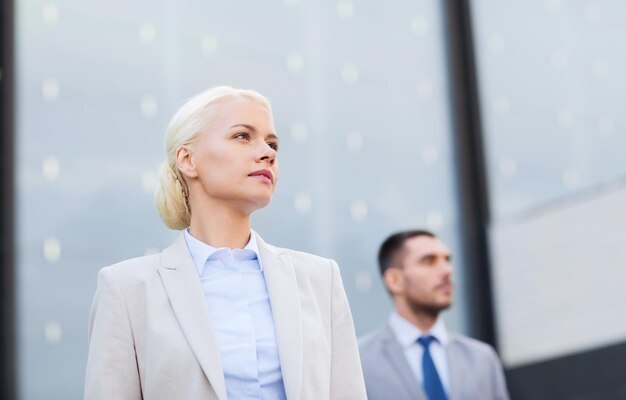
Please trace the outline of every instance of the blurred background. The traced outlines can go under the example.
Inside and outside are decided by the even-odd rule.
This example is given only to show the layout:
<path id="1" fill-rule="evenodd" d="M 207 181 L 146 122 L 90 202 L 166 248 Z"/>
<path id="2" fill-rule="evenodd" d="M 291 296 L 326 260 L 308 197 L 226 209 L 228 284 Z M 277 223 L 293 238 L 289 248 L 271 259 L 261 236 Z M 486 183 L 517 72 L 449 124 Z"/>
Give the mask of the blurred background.
<path id="1" fill-rule="evenodd" d="M 456 295 L 454 307 L 445 314 L 448 328 L 494 344 L 503 360 L 512 399 L 626 399 L 626 122 L 626 2 L 619 0 L 399 0 L 388 2 L 359 0 L 177 1 L 123 1 L 15 0 L 2 2 L 1 102 L 2 300 L 2 399 L 81 399 L 87 350 L 87 320 L 99 268 L 123 259 L 158 252 L 179 234 L 163 227 L 153 203 L 158 167 L 164 156 L 164 132 L 169 119 L 186 99 L 205 88 L 222 84 L 258 90 L 272 100 L 280 143 L 281 182 L 271 205 L 254 216 L 253 227 L 271 244 L 315 253 L 338 260 L 359 336 L 385 323 L 392 306 L 377 273 L 376 254 L 382 240 L 397 229 L 426 228 L 437 232 L 454 252 Z"/>

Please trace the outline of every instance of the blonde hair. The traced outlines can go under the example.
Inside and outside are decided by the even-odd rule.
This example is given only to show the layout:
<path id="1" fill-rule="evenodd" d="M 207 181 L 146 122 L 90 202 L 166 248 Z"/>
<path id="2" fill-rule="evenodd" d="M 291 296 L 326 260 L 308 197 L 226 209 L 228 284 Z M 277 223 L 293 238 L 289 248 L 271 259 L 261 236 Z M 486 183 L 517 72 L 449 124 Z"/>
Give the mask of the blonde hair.
<path id="1" fill-rule="evenodd" d="M 166 159 L 160 167 L 160 182 L 156 192 L 156 206 L 160 216 L 167 227 L 177 230 L 185 229 L 190 226 L 191 211 L 189 203 L 189 188 L 177 166 L 176 159 L 177 150 L 182 146 L 190 144 L 197 140 L 200 135 L 211 123 L 215 115 L 213 106 L 223 99 L 236 96 L 244 97 L 258 102 L 267 108 L 271 115 L 271 106 L 268 99 L 256 91 L 240 89 L 224 86 L 218 86 L 204 91 L 189 99 L 177 112 L 171 120 L 167 129 L 165 140 L 166 152 Z"/>

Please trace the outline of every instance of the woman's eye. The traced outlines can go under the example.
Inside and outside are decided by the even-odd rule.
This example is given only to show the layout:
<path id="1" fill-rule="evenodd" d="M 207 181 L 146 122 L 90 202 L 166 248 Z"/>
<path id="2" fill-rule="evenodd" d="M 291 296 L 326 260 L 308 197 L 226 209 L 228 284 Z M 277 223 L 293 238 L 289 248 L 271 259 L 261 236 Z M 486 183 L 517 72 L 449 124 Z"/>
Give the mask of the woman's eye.
<path id="1" fill-rule="evenodd" d="M 240 133 L 233 137 L 237 139 L 242 139 L 249 140 L 250 138 L 249 134 L 247 133 Z"/>
<path id="2" fill-rule="evenodd" d="M 271 143 L 268 143 L 269 147 L 276 151 L 278 151 L 278 147 L 279 147 L 277 143 L 273 142 L 269 142 Z"/>

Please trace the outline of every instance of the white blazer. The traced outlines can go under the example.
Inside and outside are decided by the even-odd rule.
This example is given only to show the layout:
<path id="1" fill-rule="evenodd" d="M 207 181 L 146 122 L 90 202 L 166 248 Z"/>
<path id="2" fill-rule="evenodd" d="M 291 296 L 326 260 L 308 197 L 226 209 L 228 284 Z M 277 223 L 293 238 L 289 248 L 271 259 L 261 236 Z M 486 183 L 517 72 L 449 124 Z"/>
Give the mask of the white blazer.
<path id="1" fill-rule="evenodd" d="M 227 400 L 219 350 L 198 274 L 182 234 L 172 245 L 159 254 L 132 259 L 104 268 L 100 271 L 89 323 L 89 347 L 85 387 L 85 400 L 147 399 L 180 400 L 188 399 Z M 334 261 L 305 253 L 267 245 L 254 231 L 256 237 L 274 318 L 278 350 L 286 395 L 289 400 L 302 399 L 320 400 L 327 399 L 367 399 L 351 314 L 337 265 Z"/>

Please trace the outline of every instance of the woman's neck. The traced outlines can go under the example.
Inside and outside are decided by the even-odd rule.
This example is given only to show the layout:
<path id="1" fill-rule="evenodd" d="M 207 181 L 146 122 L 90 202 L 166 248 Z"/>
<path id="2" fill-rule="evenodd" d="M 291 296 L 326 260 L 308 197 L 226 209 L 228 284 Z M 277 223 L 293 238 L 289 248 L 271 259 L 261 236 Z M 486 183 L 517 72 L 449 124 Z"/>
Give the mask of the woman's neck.
<path id="1" fill-rule="evenodd" d="M 247 245 L 250 235 L 250 214 L 243 213 L 226 207 L 220 207 L 208 205 L 204 207 L 196 207 L 192 208 L 191 219 L 189 230 L 191 235 L 199 240 L 216 248 L 224 247 L 233 248 L 243 248 Z"/>

